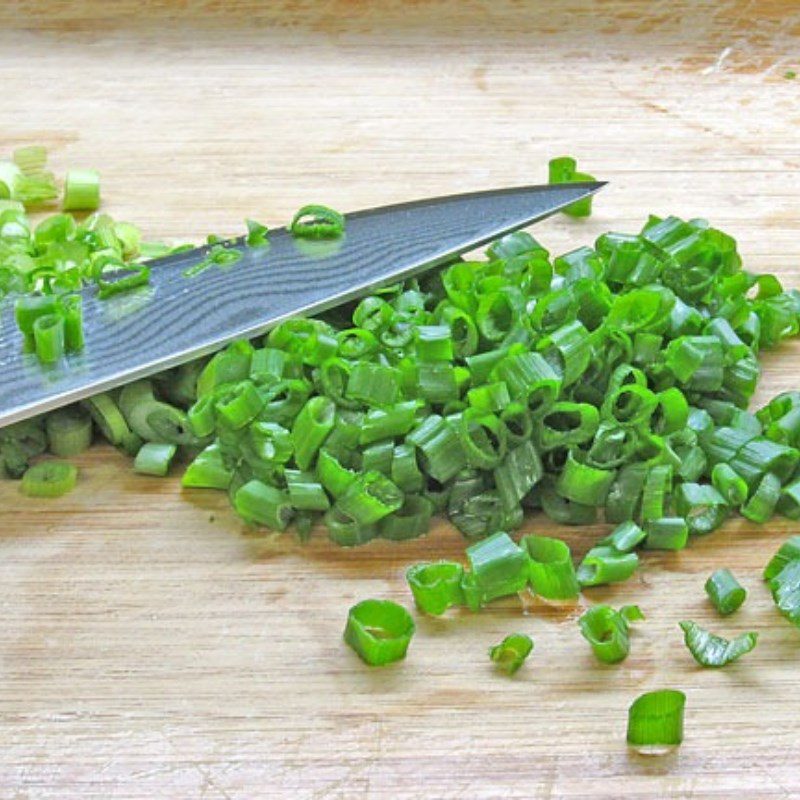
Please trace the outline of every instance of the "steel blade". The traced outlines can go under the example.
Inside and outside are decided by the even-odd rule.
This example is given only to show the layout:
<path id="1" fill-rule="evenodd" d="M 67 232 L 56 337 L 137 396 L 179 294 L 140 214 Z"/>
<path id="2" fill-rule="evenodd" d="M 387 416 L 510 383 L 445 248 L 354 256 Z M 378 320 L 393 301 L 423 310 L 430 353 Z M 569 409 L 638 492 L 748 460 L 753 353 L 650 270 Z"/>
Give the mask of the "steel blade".
<path id="1" fill-rule="evenodd" d="M 206 257 L 207 246 L 152 262 L 151 286 L 101 301 L 96 299 L 93 288 L 84 289 L 85 349 L 54 366 L 41 365 L 33 354 L 23 353 L 21 337 L 14 322 L 12 303 L 4 302 L 0 319 L 0 427 L 154 373 L 217 350 L 234 339 L 254 337 L 289 317 L 322 311 L 374 288 L 404 279 L 505 234 L 542 219 L 603 187 L 603 183 L 579 183 L 550 186 L 531 186 L 430 199 L 347 214 L 345 235 L 341 239 L 323 242 L 294 239 L 285 229 L 271 231 L 269 248 L 250 248 L 240 238 L 231 245 L 242 251 L 242 259 L 227 269 L 212 267 L 193 278 L 184 277 L 184 271 Z"/>

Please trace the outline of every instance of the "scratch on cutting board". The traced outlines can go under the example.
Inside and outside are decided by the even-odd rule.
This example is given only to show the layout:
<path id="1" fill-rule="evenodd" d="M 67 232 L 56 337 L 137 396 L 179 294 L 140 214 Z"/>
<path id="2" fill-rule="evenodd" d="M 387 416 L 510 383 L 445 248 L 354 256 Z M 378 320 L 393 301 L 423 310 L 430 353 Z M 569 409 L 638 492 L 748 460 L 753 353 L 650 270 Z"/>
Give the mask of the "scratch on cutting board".
<path id="1" fill-rule="evenodd" d="M 734 49 L 730 46 L 723 49 L 718 56 L 714 64 L 702 70 L 700 74 L 707 75 L 712 74 L 721 70 L 725 61 Z"/>

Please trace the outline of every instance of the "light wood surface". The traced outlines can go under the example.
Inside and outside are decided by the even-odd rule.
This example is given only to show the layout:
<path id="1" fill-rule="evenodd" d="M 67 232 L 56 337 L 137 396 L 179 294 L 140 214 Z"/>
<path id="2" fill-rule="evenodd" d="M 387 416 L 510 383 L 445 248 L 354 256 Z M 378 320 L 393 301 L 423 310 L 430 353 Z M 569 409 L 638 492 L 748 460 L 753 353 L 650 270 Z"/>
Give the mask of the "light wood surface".
<path id="1" fill-rule="evenodd" d="M 645 554 L 642 572 L 625 587 L 588 591 L 586 602 L 639 603 L 649 618 L 635 631 L 629 659 L 617 667 L 598 666 L 575 626 L 577 613 L 502 602 L 479 614 L 420 621 L 406 663 L 378 671 L 365 669 L 339 638 L 349 605 L 372 595 L 410 602 L 403 578 L 405 566 L 420 559 L 461 556 L 464 541 L 443 523 L 425 541 L 344 551 L 319 538 L 311 544 L 245 532 L 220 494 L 181 493 L 178 482 L 134 476 L 126 460 L 106 447 L 82 457 L 78 490 L 52 503 L 24 499 L 13 482 L 0 482 L 0 799 L 37 800 L 324 798 L 790 798 L 800 796 L 799 633 L 778 616 L 759 577 L 763 563 L 795 526 L 779 520 L 761 528 L 734 522 L 680 554 Z M 124 2 L 13 2 L 0 9 L 0 153 L 26 143 L 45 143 L 58 170 L 83 164 L 101 169 L 108 212 L 139 223 L 150 237 L 199 238 L 208 232 L 237 233 L 245 216 L 278 224 L 309 199 L 347 210 L 426 195 L 543 180 L 549 156 L 575 153 L 583 169 L 610 181 L 589 221 L 552 220 L 536 232 L 555 251 L 591 242 L 601 230 L 636 230 L 649 211 L 708 217 L 738 238 L 749 269 L 773 271 L 800 287 L 800 81 L 783 78 L 800 57 L 800 9 L 796 2 L 596 2 L 330 2 Z M 627 706 L 643 690 L 678 687 L 688 694 L 685 744 L 667 759 L 647 759 L 628 753 L 624 742 Z M 758 650 L 729 669 L 702 671 L 685 651 L 676 622 L 688 617 L 724 633 L 760 630 Z M 703 582 L 719 566 L 731 567 L 752 593 L 741 613 L 721 622 L 704 600 Z M 533 635 L 537 650 L 515 680 L 493 674 L 486 648 L 516 629 Z M 798 385 L 800 346 L 787 346 L 767 358 L 760 397 Z M 561 530 L 531 518 L 524 530 L 559 531 L 580 555 L 603 529 Z"/>

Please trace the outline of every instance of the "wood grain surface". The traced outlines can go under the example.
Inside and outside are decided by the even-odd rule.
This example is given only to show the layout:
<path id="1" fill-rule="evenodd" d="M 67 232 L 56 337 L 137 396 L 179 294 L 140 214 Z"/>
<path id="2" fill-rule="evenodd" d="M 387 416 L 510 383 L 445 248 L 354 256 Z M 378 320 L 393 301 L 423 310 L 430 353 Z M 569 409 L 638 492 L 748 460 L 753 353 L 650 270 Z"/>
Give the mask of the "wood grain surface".
<path id="1" fill-rule="evenodd" d="M 760 528 L 735 522 L 678 554 L 648 553 L 638 577 L 620 588 L 588 591 L 585 602 L 639 603 L 649 618 L 634 632 L 631 656 L 616 668 L 597 665 L 574 624 L 578 613 L 503 601 L 479 614 L 420 621 L 406 662 L 383 670 L 367 670 L 340 641 L 348 606 L 370 595 L 410 602 L 403 578 L 405 565 L 424 558 L 461 556 L 463 540 L 443 522 L 425 541 L 341 551 L 320 537 L 309 545 L 244 530 L 221 495 L 180 491 L 178 480 L 141 478 L 114 450 L 98 448 L 81 459 L 78 490 L 52 503 L 22 498 L 13 482 L 0 482 L 0 798 L 18 800 L 329 798 L 792 798 L 800 796 L 799 633 L 778 616 L 759 577 L 763 563 L 795 526 L 780 520 Z M 10 2 L 0 8 L 0 153 L 29 142 L 48 145 L 56 169 L 85 165 L 101 169 L 106 211 L 139 223 L 149 236 L 197 239 L 208 232 L 238 234 L 245 215 L 278 224 L 308 200 L 348 210 L 422 196 L 542 180 L 549 156 L 572 152 L 585 170 L 611 181 L 589 221 L 552 220 L 536 232 L 555 251 L 591 242 L 604 229 L 636 230 L 649 211 L 708 217 L 737 237 L 749 269 L 773 271 L 800 287 L 800 81 L 783 77 L 800 60 L 800 9 L 794 0 L 484 2 L 169 2 L 122 0 L 115 2 Z M 624 742 L 627 706 L 638 693 L 658 687 L 681 687 L 688 695 L 685 744 L 669 758 L 648 759 L 629 753 Z M 700 670 L 684 649 L 676 622 L 688 617 L 724 633 L 760 630 L 758 650 L 725 671 Z M 741 613 L 722 622 L 710 611 L 702 589 L 707 574 L 721 565 L 732 568 L 752 593 Z M 514 680 L 493 674 L 486 648 L 515 629 L 533 635 L 537 650 Z M 761 397 L 799 384 L 800 347 L 789 345 L 766 358 Z M 562 533 L 580 555 L 603 529 L 562 530 L 533 517 L 524 529 Z"/>

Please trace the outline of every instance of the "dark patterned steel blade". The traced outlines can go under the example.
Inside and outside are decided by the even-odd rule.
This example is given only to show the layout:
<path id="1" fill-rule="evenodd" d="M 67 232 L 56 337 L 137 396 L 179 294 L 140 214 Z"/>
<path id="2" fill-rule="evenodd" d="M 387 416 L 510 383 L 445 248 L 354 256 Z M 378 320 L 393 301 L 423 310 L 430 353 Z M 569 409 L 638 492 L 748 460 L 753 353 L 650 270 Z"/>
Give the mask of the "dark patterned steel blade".
<path id="1" fill-rule="evenodd" d="M 22 352 L 22 340 L 14 322 L 12 302 L 5 302 L 0 312 L 0 427 L 213 352 L 232 340 L 259 335 L 286 318 L 319 312 L 377 287 L 417 274 L 506 233 L 531 224 L 600 189 L 603 183 L 577 183 L 552 186 L 531 186 L 435 198 L 352 213 L 346 216 L 346 232 L 342 239 L 324 242 L 293 239 L 285 229 L 272 231 L 268 248 L 250 248 L 240 238 L 231 244 L 242 252 L 242 259 L 225 270 L 213 266 L 191 279 L 182 273 L 205 257 L 208 246 L 153 261 L 150 286 L 99 302 L 92 287 L 84 290 L 85 349 L 53 366 L 42 366 L 32 354 Z"/>

